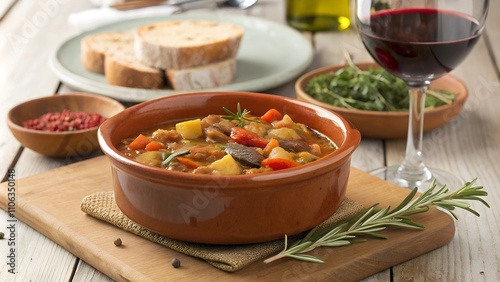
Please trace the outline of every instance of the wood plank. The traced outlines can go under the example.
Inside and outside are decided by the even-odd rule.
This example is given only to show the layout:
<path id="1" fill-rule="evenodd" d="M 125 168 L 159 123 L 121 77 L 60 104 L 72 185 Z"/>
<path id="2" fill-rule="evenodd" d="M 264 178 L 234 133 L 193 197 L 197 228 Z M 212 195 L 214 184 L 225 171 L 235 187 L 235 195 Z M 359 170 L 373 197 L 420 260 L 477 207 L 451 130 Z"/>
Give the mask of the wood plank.
<path id="1" fill-rule="evenodd" d="M 80 261 L 77 268 L 73 279 L 72 282 L 112 282 L 113 280 L 107 276 L 90 265 L 83 261 Z"/>
<path id="2" fill-rule="evenodd" d="M 17 2 L 17 0 L 4 0 L 0 2 L 0 21 L 1 21 L 6 17 L 8 13 L 14 6 Z"/>
<path id="3" fill-rule="evenodd" d="M 500 154 L 500 120 L 492 117 L 498 116 L 498 106 L 500 102 L 500 83 L 493 64 L 493 60 L 488 56 L 484 37 L 467 58 L 453 73 L 465 82 L 470 92 L 470 96 L 459 116 L 443 127 L 435 130 L 424 135 L 424 153 L 426 162 L 430 166 L 454 172 L 462 177 L 467 182 L 479 176 L 478 183 L 486 187 L 489 192 L 488 203 L 493 204 L 500 202 L 500 194 L 498 188 L 498 178 Z M 500 281 L 500 275 L 495 267 L 500 261 L 500 237 L 492 235 L 500 233 L 500 224 L 498 220 L 499 207 L 486 208 L 481 205 L 473 206 L 482 215 L 479 219 L 463 211 L 457 212 L 460 219 L 457 223 L 457 239 L 437 252 L 431 253 L 424 258 L 418 258 L 393 269 L 395 279 L 420 281 L 424 274 L 427 278 L 428 273 L 432 273 L 441 280 L 448 281 L 454 280 L 471 281 L 481 280 L 486 281 Z M 405 145 L 405 140 L 387 141 L 387 159 L 389 164 L 398 164 L 402 161 Z"/>
<path id="4" fill-rule="evenodd" d="M 349 29 L 341 32 L 319 32 L 314 34 L 315 57 L 313 63 L 309 69 L 310 70 L 326 66 L 341 64 L 345 59 L 345 52 L 349 53 L 355 63 L 365 62 L 372 62 L 373 60 L 364 47 L 358 35 L 354 29 Z M 365 171 L 369 171 L 384 166 L 384 153 L 382 139 L 362 138 L 361 144 L 353 155 L 352 160 L 352 166 Z"/>
<path id="5" fill-rule="evenodd" d="M 78 160 L 49 159 L 32 152 L 30 150 L 26 150 L 20 158 L 17 166 L 20 168 L 19 175 L 20 178 L 38 173 L 50 169 L 69 164 Z M 87 269 L 89 273 L 98 273 L 96 274 L 92 274 L 92 277 L 106 277 L 84 263 L 80 263 L 78 270 L 75 274 L 74 280 L 87 280 L 88 276 L 78 277 L 82 272 L 82 270 Z M 30 227 L 22 224 L 19 228 L 19 236 L 23 237 L 26 234 L 33 233 L 33 229 Z M 245 11 L 240 10 L 230 9 L 226 13 L 235 14 L 247 14 L 249 10 Z M 73 91 L 73 90 L 63 86 L 61 92 L 65 93 Z M 48 268 L 47 272 L 51 272 L 50 268 L 54 267 L 50 260 L 46 267 Z M 64 252 L 68 253 L 63 250 L 63 254 L 53 254 L 53 260 L 56 260 L 58 256 L 64 256 Z M 204 12 L 208 12 L 201 10 L 194 10 L 193 13 Z M 37 277 L 37 273 L 31 272 L 32 277 Z M 16 142 L 12 137 L 8 144 L 12 142 L 15 144 Z M 11 159 L 14 155 L 10 156 L 4 155 L 7 159 Z M 37 9 L 32 9 L 30 13 L 36 13 Z M 46 44 L 42 44 L 42 47 L 50 48 Z M 39 71 L 42 72 L 50 72 L 50 70 Z M 64 33 L 62 33 L 61 39 L 64 38 Z M 15 150 L 6 151 L 15 153 Z M 38 236 L 45 238 L 42 234 Z M 223 13 L 227 11 L 217 11 Z M 45 33 L 45 31 L 40 31 L 40 33 Z M 28 264 L 27 268 L 32 268 Z M 21 96 L 17 96 L 16 98 L 21 98 Z M 47 95 L 51 94 L 50 90 Z M 80 9 L 76 6 L 76 10 Z M 67 29 L 66 25 L 63 29 Z M 209 12 L 214 12 L 213 9 Z M 58 19 L 56 23 L 60 22 Z M 8 137 L 11 134 L 7 134 Z M 45 95 L 40 93 L 39 93 L 41 95 Z"/>
<path id="6" fill-rule="evenodd" d="M 460 248 L 469 249 L 465 253 L 477 258 L 482 256 L 482 254 L 475 244 L 474 244 L 465 239 L 465 243 L 460 243 L 461 246 L 455 246 L 444 255 L 438 259 L 432 259 L 433 263 L 444 264 L 443 268 L 449 268 L 448 273 L 449 271 L 448 277 L 458 277 L 457 280 L 462 280 L 461 277 L 471 277 L 471 274 L 466 274 L 472 269 L 476 269 L 477 264 L 471 262 L 471 259 L 459 259 L 449 258 L 449 256 L 453 256 L 456 252 L 462 252 Z M 491 234 L 496 234 L 500 231 L 497 225 L 493 222 L 491 218 L 486 219 L 488 225 L 490 220 L 494 224 L 490 227 L 486 228 L 484 222 L 478 222 L 476 218 L 471 217 L 472 227 L 482 229 L 482 236 L 474 235 L 475 231 L 468 231 L 465 237 L 458 233 L 457 232 L 457 237 L 449 246 L 455 244 L 458 238 L 476 239 L 482 241 L 488 239 L 492 239 L 492 243 L 496 239 L 495 237 L 491 238 Z M 383 162 L 383 150 L 381 155 L 374 155 L 369 147 L 370 146 L 365 146 L 367 140 L 363 140 L 360 147 L 353 157 L 353 165 L 362 168 L 363 166 L 368 168 L 372 166 L 372 161 Z M 498 140 L 497 136 L 490 134 L 497 131 L 498 125 L 496 122 L 491 122 L 491 117 L 495 116 L 494 112 L 480 112 L 479 117 L 476 117 L 476 121 L 481 122 L 486 119 L 488 125 L 484 126 L 471 131 L 472 134 L 482 135 L 482 130 L 490 128 L 494 129 L 487 134 L 487 138 L 491 138 L 494 140 Z M 36 160 L 28 167 L 24 168 L 25 166 L 23 163 L 31 163 L 31 155 L 27 155 L 23 160 L 20 167 L 22 168 L 23 174 L 30 175 L 54 166 L 49 164 L 52 162 L 49 160 L 47 168 L 43 169 L 46 163 L 45 160 Z M 486 265 L 486 275 L 485 277 L 491 278 L 492 276 L 486 276 L 490 273 L 495 271 L 492 267 L 499 264 L 498 257 L 491 254 L 499 251 L 495 250 L 487 256 L 488 260 L 477 260 L 482 265 Z M 479 171 L 483 168 L 490 166 L 488 165 L 498 166 L 498 162 L 492 161 L 496 155 L 487 154 L 487 160 L 483 165 L 480 158 L 475 158 L 471 152 L 468 156 L 471 156 L 475 159 L 474 164 L 479 164 L 476 170 Z M 490 169 L 486 169 L 483 175 L 487 177 L 481 177 L 482 180 L 491 179 L 486 183 L 493 183 L 499 177 L 493 173 L 496 171 Z M 414 265 L 410 272 L 419 272 L 422 264 L 425 265 L 427 260 L 425 255 L 417 260 L 421 260 L 419 263 Z M 285 93 L 285 96 L 289 94 L 291 90 L 290 85 L 286 85 L 286 86 L 271 90 L 278 93 Z M 495 152 L 495 150 L 489 150 L 491 144 L 498 146 L 497 142 L 491 141 L 485 149 L 486 152 Z M 402 142 L 395 142 L 400 145 L 395 151 L 404 151 L 404 141 Z M 477 76 L 474 69 L 469 72 L 467 77 L 476 78 Z M 401 273 L 397 271 L 395 271 L 396 277 L 411 277 L 402 272 L 404 276 L 397 276 Z M 452 152 L 453 148 L 450 148 L 448 152 L 444 155 L 453 156 L 454 152 Z M 489 210 L 485 210 L 484 213 L 497 214 L 499 214 L 497 208 L 494 213 Z M 478 140 L 473 138 L 471 139 L 466 139 L 473 145 Z M 498 201 L 498 197 L 492 192 L 492 197 L 495 201 Z M 98 280 L 99 275 L 95 276 L 92 276 L 94 272 L 89 272 L 88 274 Z M 378 140 L 369 140 L 368 144 L 374 143 L 378 143 Z M 447 135 L 448 136 L 445 140 L 452 139 L 455 135 Z M 475 167 L 472 165 L 464 165 L 463 167 Z M 432 252 L 429 256 L 435 253 L 440 253 L 443 248 L 438 252 Z M 470 249 L 478 250 L 479 251 L 474 251 L 471 255 Z M 483 246 L 487 246 L 486 241 L 480 245 Z M 462 268 L 462 264 L 469 266 L 465 268 Z M 362 148 L 366 147 L 368 149 L 363 152 Z M 3 162 L 2 165 L 7 165 L 8 162 Z M 498 3 L 491 3 L 492 7 Z M 382 147 L 375 146 L 375 150 Z M 462 217 L 459 222 L 459 224 L 463 222 Z M 448 260 L 453 260 L 453 263 L 449 263 Z M 495 51 L 500 50 L 497 48 L 492 50 Z M 493 106 L 495 104 L 490 103 L 489 106 Z M 490 13 L 490 20 L 492 17 L 492 13 Z M 264 3 L 273 1 L 263 1 Z M 491 60 L 487 58 L 485 62 Z M 13 148 L 9 148 L 11 153 Z M 486 251 L 491 249 L 486 247 Z M 494 30 L 492 27 L 488 30 Z M 498 62 L 499 56 L 496 56 Z M 464 141 L 462 138 L 458 141 Z M 78 279 L 76 275 L 74 280 Z M 373 277 L 370 280 L 378 278 Z M 89 270 L 93 270 L 90 266 Z M 47 271 L 51 271 L 48 267 Z M 471 279 L 463 279 L 467 281 Z M 84 277 L 89 278 L 89 275 Z M 496 36 L 496 33 L 492 34 Z M 497 44 L 493 46 L 499 46 Z M 484 157 L 484 154 L 480 155 Z M 466 172 L 468 174 L 468 168 Z M 468 226 L 467 229 L 471 229 Z M 494 244 L 496 247 L 498 244 Z M 409 267 L 404 269 L 410 269 Z M 479 271 L 475 271 L 476 274 Z M 493 280 L 499 280 L 498 278 Z M 444 257 L 448 256 L 448 258 Z"/>
<path id="7" fill-rule="evenodd" d="M 498 75 L 500 75 L 499 71 L 500 65 L 500 48 L 497 46 L 500 46 L 500 33 L 498 32 L 498 28 L 500 25 L 500 14 L 497 12 L 500 11 L 500 1 L 491 0 L 489 3 L 490 5 L 488 17 L 486 22 L 485 31 L 485 36 L 488 38 L 490 46 L 489 47 L 489 51 L 491 51 L 494 57 L 494 61 L 497 67 L 496 70 Z"/>
<path id="8" fill-rule="evenodd" d="M 17 217 L 30 225 L 76 255 L 116 280 L 128 280 L 153 281 L 166 277 L 174 279 L 206 279 L 223 281 L 237 279 L 251 281 L 264 278 L 276 280 L 284 277 L 306 279 L 360 279 L 448 243 L 454 236 L 454 222 L 449 216 L 435 209 L 415 218 L 427 228 L 420 232 L 392 229 L 386 230 L 390 240 L 371 240 L 366 243 L 353 245 L 346 248 L 326 249 L 319 250 L 314 253 L 327 261 L 325 265 L 316 265 L 290 260 L 285 260 L 267 265 L 256 263 L 238 272 L 230 274 L 216 269 L 201 261 L 159 246 L 132 234 L 85 215 L 80 209 L 80 202 L 83 197 L 93 192 L 111 190 L 109 161 L 103 156 L 19 180 L 18 187 L 24 187 L 17 192 Z M 352 169 L 347 196 L 365 206 L 378 202 L 384 205 L 396 205 L 409 191 L 373 177 L 357 169 Z M 167 267 L 173 256 L 179 257 L 186 267 L 186 272 Z M 123 250 L 115 247 L 112 243 L 117 236 L 128 243 Z M 0 204 L 5 210 L 6 204 L 6 189 L 1 189 Z M 0 187 L 6 188 L 5 182 Z"/>
<path id="9" fill-rule="evenodd" d="M 49 1 L 33 3 L 29 1 L 19 1 L 8 15 L 9 20 L 2 21 L 0 28 L 0 57 L 1 63 L 0 68 L 0 104 L 3 113 L 0 117 L 0 135 L 4 137 L 0 143 L 0 154 L 3 160 L 0 164 L 0 171 L 5 172 L 16 153 L 19 145 L 6 126 L 6 114 L 9 109 L 24 101 L 34 98 L 53 94 L 58 84 L 58 79 L 49 67 L 47 62 L 50 55 L 55 51 L 57 46 L 67 38 L 75 33 L 66 23 L 67 16 L 71 13 L 91 6 L 89 1 L 78 1 L 74 3 L 69 1 Z"/>
<path id="10" fill-rule="evenodd" d="M 285 13 L 285 1 L 281 0 L 258 0 L 257 4 L 251 8 L 247 10 L 249 16 L 255 16 L 273 21 L 279 23 L 286 24 Z"/>
<path id="11" fill-rule="evenodd" d="M 315 63 L 315 68 L 330 65 L 337 65 L 345 61 L 345 52 L 350 53 L 354 62 L 372 62 L 373 60 L 363 45 L 358 35 L 354 29 L 350 29 L 340 32 L 317 32 L 314 37 L 314 42 L 316 50 Z"/>
<path id="12" fill-rule="evenodd" d="M 0 264 L 0 281 L 29 281 L 36 278 L 36 281 L 67 281 L 71 275 L 71 271 L 76 260 L 76 257 L 20 220 L 13 222 L 7 221 L 12 219 L 7 217 L 7 213 L 2 210 L 0 213 L 0 220 L 2 223 L 0 230 L 6 234 L 6 240 L 0 241 L 0 252 L 2 255 L 2 264 Z M 14 242 L 16 250 L 15 254 L 15 275 L 9 271 L 14 265 L 8 265 L 10 258 L 7 261 L 6 256 L 10 255 L 10 247 L 7 241 L 10 237 L 10 231 L 6 228 L 11 224 L 15 224 L 15 228 L 16 232 L 11 243 Z"/>
<path id="13" fill-rule="evenodd" d="M 5 125 L 7 111 L 15 105 L 29 99 L 53 94 L 59 81 L 47 64 L 48 58 L 60 43 L 75 32 L 66 23 L 66 17 L 72 12 L 80 10 L 90 6 L 89 1 L 80 1 L 73 3 L 66 1 L 45 1 L 34 3 L 30 1 L 18 1 L 16 5 L 2 21 L 0 25 L 0 55 L 2 63 L 0 65 L 0 103 L 3 114 L 0 118 L 0 135 L 4 137 L 0 143 L 0 154 L 2 158 L 0 165 L 0 171 L 6 172 L 18 150 L 19 144 L 11 134 Z M 17 274 L 13 276 L 7 272 L 6 257 L 2 256 L 0 260 L 0 281 L 26 281 L 34 279 L 38 281 L 59 281 L 70 280 L 76 257 L 24 223 L 19 222 L 16 227 L 16 240 L 19 245 L 16 262 Z M 61 165 L 52 163 L 46 164 L 46 159 L 40 159 L 35 154 L 35 161 L 31 160 L 26 161 L 27 165 L 16 166 L 17 170 L 21 175 L 31 175 Z M 6 254 L 6 244 L 1 244 L 0 253 Z M 5 223 L 7 214 L 1 210 L 0 217 Z M 28 159 L 34 154 L 26 151 L 23 158 Z M 12 1 L 2 1 L 2 8 L 6 3 Z"/>

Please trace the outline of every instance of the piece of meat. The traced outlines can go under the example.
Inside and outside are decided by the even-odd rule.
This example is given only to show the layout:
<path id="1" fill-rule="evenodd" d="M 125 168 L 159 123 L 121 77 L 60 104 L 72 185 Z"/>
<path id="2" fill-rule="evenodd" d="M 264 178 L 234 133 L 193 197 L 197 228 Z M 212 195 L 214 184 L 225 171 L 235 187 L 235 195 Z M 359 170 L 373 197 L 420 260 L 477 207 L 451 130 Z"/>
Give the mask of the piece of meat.
<path id="1" fill-rule="evenodd" d="M 307 144 L 307 142 L 300 140 L 282 139 L 278 139 L 279 145 L 281 147 L 287 151 L 292 152 L 302 152 L 306 151 L 307 152 L 311 151 L 311 147 Z"/>
<path id="2" fill-rule="evenodd" d="M 178 131 L 173 130 L 169 130 L 159 129 L 154 132 L 153 131 L 152 138 L 155 140 L 162 143 L 166 143 L 175 142 L 179 140 L 180 140 L 181 137 L 179 133 L 176 132 Z"/>
<path id="3" fill-rule="evenodd" d="M 219 123 L 222 119 L 219 115 L 215 115 L 213 114 L 205 117 L 201 120 L 201 124 L 202 128 L 207 128 L 214 125 L 215 124 Z"/>
<path id="4" fill-rule="evenodd" d="M 194 146 L 189 149 L 190 153 L 185 156 L 193 160 L 198 161 L 208 162 L 210 163 L 215 161 L 221 158 L 225 155 L 224 151 L 217 147 L 211 146 Z"/>
<path id="5" fill-rule="evenodd" d="M 230 135 L 231 131 L 231 129 L 235 126 L 233 122 L 230 121 L 225 119 L 221 119 L 221 121 L 213 125 L 213 126 L 217 128 L 227 135 Z"/>
<path id="6" fill-rule="evenodd" d="M 225 143 L 230 140 L 230 136 L 227 135 L 218 128 L 214 126 L 211 126 L 206 128 L 205 127 L 204 131 L 207 138 L 207 141 L 219 142 L 220 143 Z"/>
<path id="7" fill-rule="evenodd" d="M 253 167 L 260 167 L 261 163 L 264 159 L 264 158 L 254 147 L 250 147 L 246 146 L 236 143 L 229 143 L 225 149 L 225 152 L 229 154 L 234 158 L 241 163 L 246 166 Z"/>
<path id="8" fill-rule="evenodd" d="M 210 115 L 209 115 L 201 120 L 201 124 L 202 128 L 207 128 L 213 126 L 219 129 L 224 132 L 224 133 L 229 134 L 231 130 L 231 128 L 235 126 L 234 123 L 229 120 L 225 119 L 218 115 L 212 115 L 214 114 Z"/>

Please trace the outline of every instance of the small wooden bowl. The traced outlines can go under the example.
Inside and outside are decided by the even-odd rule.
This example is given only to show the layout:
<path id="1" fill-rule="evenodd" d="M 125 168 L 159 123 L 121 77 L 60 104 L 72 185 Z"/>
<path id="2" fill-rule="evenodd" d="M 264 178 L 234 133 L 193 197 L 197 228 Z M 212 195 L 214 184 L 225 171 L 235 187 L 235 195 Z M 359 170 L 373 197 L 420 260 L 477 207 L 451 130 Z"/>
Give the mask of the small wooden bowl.
<path id="1" fill-rule="evenodd" d="M 295 85 L 296 95 L 298 99 L 321 106 L 339 114 L 352 123 L 361 133 L 363 137 L 391 139 L 394 138 L 402 138 L 407 136 L 409 114 L 406 112 L 389 112 L 373 111 L 350 109 L 335 106 L 320 101 L 310 96 L 305 90 L 308 83 L 312 78 L 318 75 L 336 71 L 346 66 L 344 65 L 337 65 L 320 68 L 307 73 L 302 76 L 297 80 Z M 467 98 L 468 94 L 467 88 L 463 82 L 455 76 L 449 74 L 432 82 L 429 88 L 449 91 L 456 94 L 456 98 L 452 104 L 446 105 L 431 109 L 425 111 L 424 122 L 424 133 L 442 126 L 459 114 Z M 378 65 L 374 63 L 358 63 L 357 66 L 365 71 L 370 67 L 376 68 Z"/>
<path id="2" fill-rule="evenodd" d="M 14 136 L 23 146 L 43 155 L 51 157 L 63 157 L 84 156 L 89 154 L 99 148 L 97 137 L 97 133 L 98 127 L 82 130 L 63 132 L 51 132 L 41 131 L 24 128 L 22 124 L 24 121 L 37 118 L 44 114 L 51 112 L 61 112 L 66 109 L 76 112 L 81 111 L 92 113 L 97 113 L 106 118 L 108 118 L 126 109 L 122 104 L 112 99 L 105 97 L 91 94 L 81 93 L 72 93 L 70 94 L 56 95 L 30 100 L 16 106 L 9 111 L 7 123 L 9 128 Z"/>

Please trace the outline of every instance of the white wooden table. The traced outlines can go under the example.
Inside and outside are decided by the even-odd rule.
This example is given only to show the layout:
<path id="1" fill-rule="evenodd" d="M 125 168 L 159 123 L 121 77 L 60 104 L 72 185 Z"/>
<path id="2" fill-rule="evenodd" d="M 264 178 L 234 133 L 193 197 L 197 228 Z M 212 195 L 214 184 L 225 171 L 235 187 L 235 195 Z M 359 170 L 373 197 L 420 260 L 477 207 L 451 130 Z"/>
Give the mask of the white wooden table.
<path id="1" fill-rule="evenodd" d="M 424 149 L 427 165 L 455 172 L 467 180 L 479 177 L 478 183 L 490 193 L 486 200 L 491 204 L 490 210 L 479 204 L 473 206 L 482 216 L 478 218 L 464 211 L 457 211 L 459 219 L 456 223 L 456 235 L 451 243 L 427 254 L 367 278 L 366 281 L 471 281 L 500 281 L 500 117 L 498 107 L 500 103 L 500 34 L 496 31 L 500 24 L 500 1 L 492 0 L 486 31 L 473 51 L 462 65 L 452 73 L 464 80 L 470 92 L 470 96 L 462 113 L 446 126 L 424 135 Z M 9 169 L 15 169 L 16 179 L 22 178 L 68 164 L 66 160 L 47 158 L 21 147 L 6 127 L 6 114 L 9 109 L 21 102 L 34 98 L 73 91 L 59 81 L 49 67 L 48 58 L 59 44 L 78 32 L 67 25 L 68 14 L 92 7 L 88 1 L 73 1 L 51 0 L 38 1 L 18 0 L 3 0 L 0 6 L 0 139 L 0 171 L 5 182 Z M 9 274 L 7 240 L 0 241 L 0 281 L 110 281 L 106 276 L 22 222 L 16 222 L 16 274 Z M 309 69 L 339 63 L 345 49 L 352 53 L 356 62 L 371 60 L 353 30 L 342 32 L 326 32 L 303 35 L 311 40 L 315 50 L 314 60 Z M 352 165 L 366 171 L 386 165 L 398 164 L 402 161 L 406 139 L 391 140 L 363 139 L 359 148 L 354 154 Z M 224 9 L 223 13 L 252 15 L 285 24 L 283 0 L 260 0 L 259 4 L 245 11 L 230 9 Z M 286 84 L 264 92 L 294 97 L 293 80 Z M 0 231 L 7 233 L 8 220 L 6 211 L 0 210 Z"/>

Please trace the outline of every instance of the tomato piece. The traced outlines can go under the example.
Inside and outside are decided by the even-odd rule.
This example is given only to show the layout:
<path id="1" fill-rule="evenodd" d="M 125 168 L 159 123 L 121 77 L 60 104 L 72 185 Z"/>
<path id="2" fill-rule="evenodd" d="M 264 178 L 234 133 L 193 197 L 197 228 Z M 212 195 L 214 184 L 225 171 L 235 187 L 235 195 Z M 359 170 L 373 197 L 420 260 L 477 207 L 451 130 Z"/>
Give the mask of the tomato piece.
<path id="1" fill-rule="evenodd" d="M 159 142 L 155 141 L 151 141 L 145 146 L 145 150 L 148 151 L 156 151 L 162 148 L 163 148 L 163 144 Z"/>
<path id="2" fill-rule="evenodd" d="M 269 158 L 262 161 L 261 164 L 264 167 L 269 167 L 273 169 L 274 170 L 280 170 L 289 168 L 299 166 L 300 164 L 292 160 L 281 158 Z"/>
<path id="3" fill-rule="evenodd" d="M 247 146 L 254 147 L 265 148 L 268 142 L 269 141 L 264 138 L 260 137 L 259 135 L 253 132 L 240 127 L 233 127 L 231 130 L 231 135 L 230 133 L 231 140 L 239 144 Z"/>
<path id="4" fill-rule="evenodd" d="M 147 145 L 150 141 L 147 137 L 141 134 L 139 134 L 128 146 L 129 149 L 132 150 L 144 150 Z"/>
<path id="5" fill-rule="evenodd" d="M 179 162 L 183 164 L 187 167 L 191 169 L 195 169 L 199 167 L 200 165 L 200 164 L 188 158 L 184 157 L 176 157 L 176 158 Z"/>
<path id="6" fill-rule="evenodd" d="M 283 118 L 283 115 L 277 110 L 273 108 L 271 109 L 269 109 L 265 114 L 260 117 L 261 120 L 268 123 L 272 123 L 273 121 L 280 120 Z"/>

